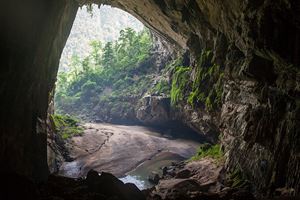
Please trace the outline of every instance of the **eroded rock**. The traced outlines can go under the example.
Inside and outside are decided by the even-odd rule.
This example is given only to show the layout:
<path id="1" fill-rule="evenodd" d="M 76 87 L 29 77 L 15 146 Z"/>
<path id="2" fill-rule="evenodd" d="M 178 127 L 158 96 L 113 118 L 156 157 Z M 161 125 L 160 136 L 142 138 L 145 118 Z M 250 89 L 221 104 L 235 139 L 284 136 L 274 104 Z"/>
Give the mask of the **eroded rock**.
<path id="1" fill-rule="evenodd" d="M 224 175 L 223 166 L 218 166 L 213 159 L 208 158 L 197 161 L 193 161 L 188 163 L 180 162 L 171 167 L 166 167 L 174 170 L 171 172 L 166 171 L 163 177 L 155 187 L 155 189 L 148 195 L 152 198 L 171 199 L 190 199 L 198 197 L 202 195 L 202 193 L 208 193 L 212 196 L 217 193 L 221 191 L 223 187 Z"/>
<path id="2" fill-rule="evenodd" d="M 152 171 L 148 177 L 148 179 L 151 183 L 156 184 L 159 182 L 160 178 L 159 174 L 157 172 L 153 171 Z"/>
<path id="3" fill-rule="evenodd" d="M 137 114 L 136 114 L 138 119 L 145 124 L 150 125 L 163 125 L 171 121 L 170 114 L 170 99 L 169 97 L 155 96 L 145 96 L 141 99 L 140 106 L 137 110 Z"/>
<path id="4" fill-rule="evenodd" d="M 153 0 L 138 1 L 128 0 L 115 0 L 109 1 L 93 0 L 78 2 L 85 3 L 93 2 L 110 4 L 132 13 L 162 36 L 184 48 L 189 48 L 196 58 L 204 48 L 213 51 L 216 63 L 224 67 L 224 93 L 220 120 L 210 123 L 224 135 L 222 140 L 229 170 L 239 166 L 255 184 L 258 191 L 267 193 L 284 186 L 294 189 L 296 194 L 300 193 L 299 120 L 299 48 L 300 44 L 299 35 L 299 1 L 286 0 L 282 1 L 258 1 L 228 0 L 221 1 L 211 0 L 179 1 Z M 1 43 L 2 56 L 0 93 L 1 91 L 0 138 L 0 161 L 6 165 L 0 167 L 3 172 L 11 170 L 39 180 L 45 180 L 47 176 L 46 135 L 39 123 L 46 120 L 49 93 L 53 88 L 60 55 L 74 19 L 78 6 L 76 2 L 71 0 L 60 1 L 32 0 L 26 3 L 16 0 L 2 2 L 1 9 Z M 197 128 L 205 120 L 194 120 Z M 204 119 L 213 119 L 211 115 Z"/>

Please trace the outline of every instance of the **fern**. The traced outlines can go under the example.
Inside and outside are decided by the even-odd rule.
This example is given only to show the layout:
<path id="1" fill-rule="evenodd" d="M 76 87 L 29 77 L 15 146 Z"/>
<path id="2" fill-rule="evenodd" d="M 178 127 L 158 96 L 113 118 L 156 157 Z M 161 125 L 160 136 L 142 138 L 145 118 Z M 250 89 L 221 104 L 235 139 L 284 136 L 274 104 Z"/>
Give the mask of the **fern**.
<path id="1" fill-rule="evenodd" d="M 173 75 L 171 91 L 171 104 L 172 106 L 176 106 L 176 105 L 179 101 L 183 100 L 184 95 L 184 91 L 187 84 L 189 80 L 189 76 L 191 69 L 191 67 L 186 67 L 180 66 L 175 68 L 175 71 Z"/>

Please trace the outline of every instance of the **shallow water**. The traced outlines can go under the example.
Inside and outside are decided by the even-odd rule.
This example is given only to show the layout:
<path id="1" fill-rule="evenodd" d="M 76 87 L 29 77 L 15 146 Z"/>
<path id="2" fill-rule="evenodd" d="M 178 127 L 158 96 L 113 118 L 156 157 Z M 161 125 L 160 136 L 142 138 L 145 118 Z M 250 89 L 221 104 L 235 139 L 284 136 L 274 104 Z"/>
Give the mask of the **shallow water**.
<path id="1" fill-rule="evenodd" d="M 153 158 L 144 162 L 135 169 L 127 173 L 128 174 L 124 177 L 119 179 L 121 180 L 125 183 L 134 183 L 140 190 L 149 188 L 153 186 L 153 183 L 149 182 L 148 178 L 149 176 L 152 171 L 158 173 L 161 177 L 162 173 L 162 169 L 163 167 L 171 165 L 174 162 L 176 162 L 184 160 L 187 159 L 177 154 L 172 153 L 168 152 L 161 152 L 161 153 L 157 155 Z"/>
<path id="2" fill-rule="evenodd" d="M 148 183 L 149 182 L 144 180 L 146 179 L 144 179 L 139 176 L 136 176 L 128 175 L 122 178 L 118 178 L 123 182 L 126 183 L 132 183 L 136 185 L 140 190 L 146 189 L 152 187 L 152 184 Z"/>

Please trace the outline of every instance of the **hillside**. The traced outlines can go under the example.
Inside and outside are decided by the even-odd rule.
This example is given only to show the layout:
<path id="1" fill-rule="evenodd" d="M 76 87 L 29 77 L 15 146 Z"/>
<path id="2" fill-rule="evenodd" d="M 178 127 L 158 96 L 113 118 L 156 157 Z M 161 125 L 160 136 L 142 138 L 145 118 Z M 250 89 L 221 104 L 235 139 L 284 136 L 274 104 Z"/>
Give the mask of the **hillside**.
<path id="1" fill-rule="evenodd" d="M 105 42 L 116 40 L 119 36 L 120 31 L 125 28 L 130 27 L 136 31 L 140 31 L 144 28 L 143 24 L 131 15 L 117 8 L 113 8 L 109 6 L 101 6 L 99 9 L 97 6 L 93 6 L 93 10 L 91 12 L 87 11 L 87 7 L 83 7 L 79 9 L 77 14 L 69 37 L 66 44 L 60 60 L 60 70 L 67 70 L 71 64 L 71 59 L 73 55 L 77 55 L 81 58 L 88 56 L 92 49 L 89 43 L 94 40 L 99 40 Z"/>

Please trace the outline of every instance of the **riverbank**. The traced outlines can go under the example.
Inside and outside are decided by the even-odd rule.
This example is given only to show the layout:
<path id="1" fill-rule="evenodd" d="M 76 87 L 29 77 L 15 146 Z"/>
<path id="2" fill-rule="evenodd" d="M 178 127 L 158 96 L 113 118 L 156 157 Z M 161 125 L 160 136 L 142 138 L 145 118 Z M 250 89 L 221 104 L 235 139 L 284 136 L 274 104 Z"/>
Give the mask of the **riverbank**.
<path id="1" fill-rule="evenodd" d="M 155 130 L 142 126 L 135 126 L 119 125 L 103 123 L 88 123 L 83 125 L 84 129 L 82 136 L 76 136 L 69 139 L 65 145 L 73 162 L 63 162 L 58 174 L 66 177 L 77 178 L 86 176 L 88 171 L 92 169 L 101 172 L 109 172 L 120 178 L 128 176 L 133 176 L 143 183 L 140 188 L 144 189 L 143 184 L 146 188 L 151 186 L 147 181 L 149 174 L 153 171 L 157 171 L 161 168 L 175 162 L 187 159 L 195 154 L 196 150 L 200 143 L 199 138 L 194 140 L 184 138 L 185 133 L 181 131 L 181 133 L 174 133 L 170 130 L 164 132 Z"/>

